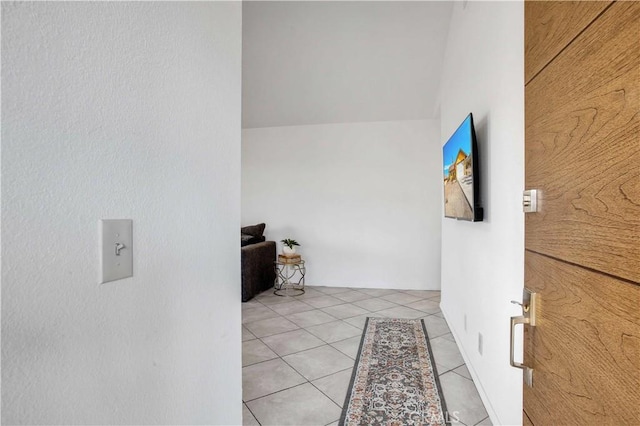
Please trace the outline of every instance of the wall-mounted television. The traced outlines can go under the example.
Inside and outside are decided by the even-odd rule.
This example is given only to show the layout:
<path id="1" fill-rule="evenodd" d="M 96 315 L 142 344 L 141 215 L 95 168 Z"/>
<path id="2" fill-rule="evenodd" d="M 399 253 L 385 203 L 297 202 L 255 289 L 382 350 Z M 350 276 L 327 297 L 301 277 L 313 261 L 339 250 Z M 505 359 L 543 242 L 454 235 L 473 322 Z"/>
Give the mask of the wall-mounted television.
<path id="1" fill-rule="evenodd" d="M 478 153 L 473 117 L 470 113 L 451 136 L 443 147 L 444 193 L 444 211 L 445 217 L 471 221 L 483 221 L 483 209 L 480 205 L 479 191 L 480 187 Z"/>

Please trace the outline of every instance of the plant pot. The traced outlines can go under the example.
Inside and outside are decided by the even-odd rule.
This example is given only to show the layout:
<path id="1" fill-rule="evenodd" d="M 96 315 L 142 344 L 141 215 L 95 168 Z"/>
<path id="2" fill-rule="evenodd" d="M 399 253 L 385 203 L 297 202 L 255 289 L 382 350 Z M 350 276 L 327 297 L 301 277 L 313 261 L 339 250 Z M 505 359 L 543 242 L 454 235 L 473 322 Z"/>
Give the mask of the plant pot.
<path id="1" fill-rule="evenodd" d="M 287 246 L 284 246 L 283 249 L 283 254 L 286 255 L 292 255 L 296 253 L 296 251 L 295 246 L 291 248 Z"/>

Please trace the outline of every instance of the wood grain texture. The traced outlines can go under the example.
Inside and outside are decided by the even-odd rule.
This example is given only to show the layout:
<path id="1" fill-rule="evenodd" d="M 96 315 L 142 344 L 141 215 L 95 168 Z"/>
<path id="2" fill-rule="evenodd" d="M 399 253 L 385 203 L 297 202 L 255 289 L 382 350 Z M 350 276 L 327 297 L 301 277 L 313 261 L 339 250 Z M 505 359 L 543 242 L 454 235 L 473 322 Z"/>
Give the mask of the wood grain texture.
<path id="1" fill-rule="evenodd" d="M 610 1 L 552 1 L 548 2 L 538 1 L 525 1 L 525 84 L 529 82 L 533 77 L 559 53 L 611 3 Z"/>
<path id="2" fill-rule="evenodd" d="M 613 5 L 533 80 L 526 86 L 525 131 L 525 184 L 528 189 L 539 189 L 540 213 L 525 215 L 525 245 L 528 249 L 629 280 L 640 284 L 640 42 L 640 2 L 621 2 Z"/>
<path id="3" fill-rule="evenodd" d="M 525 346 L 524 363 L 534 368 L 534 387 L 524 387 L 524 410 L 536 426 L 548 424 L 605 425 L 640 424 L 640 287 L 605 275 L 526 251 L 525 286 L 541 295 L 536 327 L 525 327 Z"/>

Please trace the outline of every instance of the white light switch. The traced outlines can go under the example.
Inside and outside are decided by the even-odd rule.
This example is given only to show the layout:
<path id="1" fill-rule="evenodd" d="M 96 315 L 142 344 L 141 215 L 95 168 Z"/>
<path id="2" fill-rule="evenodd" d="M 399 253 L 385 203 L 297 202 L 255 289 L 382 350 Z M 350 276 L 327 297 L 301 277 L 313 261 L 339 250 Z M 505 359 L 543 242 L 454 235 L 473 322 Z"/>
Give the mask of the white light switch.
<path id="1" fill-rule="evenodd" d="M 102 237 L 102 278 L 101 283 L 104 283 L 133 276 L 133 265 L 132 224 L 132 220 L 124 219 L 101 219 Z"/>

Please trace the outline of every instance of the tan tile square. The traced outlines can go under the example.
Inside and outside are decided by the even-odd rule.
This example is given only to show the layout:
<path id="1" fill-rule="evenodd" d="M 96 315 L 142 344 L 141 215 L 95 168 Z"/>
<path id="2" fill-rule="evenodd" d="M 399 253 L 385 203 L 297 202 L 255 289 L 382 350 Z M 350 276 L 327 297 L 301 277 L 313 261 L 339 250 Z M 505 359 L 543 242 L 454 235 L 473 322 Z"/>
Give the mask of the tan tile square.
<path id="1" fill-rule="evenodd" d="M 319 297 L 315 297 L 311 299 L 305 300 L 305 302 L 312 306 L 316 308 L 322 308 L 336 305 L 345 303 L 344 301 L 329 295 Z"/>
<path id="2" fill-rule="evenodd" d="M 386 309 L 393 307 L 398 306 L 397 304 L 380 298 L 372 298 L 365 300 L 357 301 L 352 304 L 363 308 L 369 311 L 374 312 Z"/>
<path id="3" fill-rule="evenodd" d="M 472 378 L 468 369 L 466 366 L 467 365 L 463 365 L 459 367 L 453 370 L 453 371 L 470 380 L 472 380 Z"/>
<path id="4" fill-rule="evenodd" d="M 397 290 L 385 289 L 377 289 L 359 288 L 361 289 L 356 289 L 361 292 L 369 295 L 373 297 L 378 297 L 386 295 L 394 294 L 398 292 Z"/>
<path id="5" fill-rule="evenodd" d="M 273 293 L 274 289 L 271 289 L 266 291 L 255 297 L 255 299 L 264 305 L 270 306 L 273 305 L 283 303 L 290 301 L 290 299 L 286 297 L 278 296 Z"/>
<path id="6" fill-rule="evenodd" d="M 407 304 L 406 306 L 414 309 L 422 311 L 426 313 L 432 314 L 436 313 L 440 311 L 439 303 L 432 300 L 427 299 L 423 299 L 418 301 Z"/>
<path id="7" fill-rule="evenodd" d="M 242 342 L 254 339 L 256 339 L 256 338 L 246 327 L 242 326 Z"/>
<path id="8" fill-rule="evenodd" d="M 447 372 L 452 370 L 451 368 L 447 368 L 443 366 L 436 363 L 435 366 L 437 373 L 438 377 L 439 376 Z"/>
<path id="9" fill-rule="evenodd" d="M 295 296 L 295 299 L 299 301 L 304 301 L 307 299 L 323 296 L 325 296 L 325 293 L 323 293 L 307 286 L 305 288 L 305 293 L 301 294 L 302 295 Z"/>
<path id="10" fill-rule="evenodd" d="M 283 303 L 270 306 L 270 310 L 271 309 L 281 315 L 284 316 L 301 312 L 303 312 L 315 309 L 315 308 L 305 303 L 298 301 L 291 301 L 289 302 Z"/>
<path id="11" fill-rule="evenodd" d="M 354 302 L 359 300 L 370 299 L 372 296 L 366 294 L 358 291 L 347 291 L 347 292 L 335 294 L 334 297 L 335 297 L 344 301 L 349 302 Z"/>
<path id="12" fill-rule="evenodd" d="M 404 293 L 419 297 L 424 298 L 438 297 L 440 295 L 440 291 L 438 290 L 403 290 Z"/>
<path id="13" fill-rule="evenodd" d="M 446 339 L 451 340 L 453 342 L 455 342 L 455 339 L 453 335 L 451 334 L 453 333 L 448 333 L 441 336 L 442 337 Z"/>
<path id="14" fill-rule="evenodd" d="M 271 350 L 271 349 L 258 339 L 247 341 L 242 343 L 242 367 L 249 365 L 273 359 L 279 356 Z"/>
<path id="15" fill-rule="evenodd" d="M 246 311 L 247 310 L 253 309 L 257 307 L 261 307 L 265 306 L 263 305 L 254 298 L 246 302 L 242 302 L 241 305 L 242 312 Z"/>
<path id="16" fill-rule="evenodd" d="M 242 322 L 243 324 L 260 320 L 268 319 L 278 317 L 278 314 L 267 307 L 261 305 L 252 309 L 248 309 L 242 312 Z"/>
<path id="17" fill-rule="evenodd" d="M 474 426 L 493 426 L 493 424 L 490 419 L 491 418 L 487 417 L 481 421 Z"/>
<path id="18" fill-rule="evenodd" d="M 381 296 L 382 299 L 401 305 L 405 305 L 423 299 L 420 297 L 414 296 L 404 293 L 400 293 L 388 294 L 390 295 Z"/>
<path id="19" fill-rule="evenodd" d="M 351 358 L 355 360 L 357 356 L 360 345 L 362 338 L 361 336 L 356 336 L 351 338 L 332 343 L 331 346 L 332 346 Z"/>
<path id="20" fill-rule="evenodd" d="M 433 354 L 434 359 L 438 367 L 438 372 L 440 373 L 460 366 L 464 364 L 464 361 L 458 349 L 457 345 L 449 340 L 439 337 L 440 338 L 430 339 L 430 344 Z"/>
<path id="21" fill-rule="evenodd" d="M 291 425 L 295 426 L 306 425 L 325 425 L 339 419 L 341 414 L 341 408 L 311 384 L 307 383 L 246 403 L 262 425 Z"/>
<path id="22" fill-rule="evenodd" d="M 430 339 L 448 334 L 451 332 L 445 320 L 435 315 L 431 315 L 424 318 L 423 319 Z"/>
<path id="23" fill-rule="evenodd" d="M 326 344 L 325 342 L 303 329 L 302 329 L 292 331 L 266 337 L 262 339 L 264 343 L 280 356 L 291 354 Z"/>
<path id="24" fill-rule="evenodd" d="M 279 358 L 252 365 L 243 368 L 242 378 L 243 382 L 243 401 L 250 401 L 256 398 L 288 388 L 306 382 L 305 378 L 299 374 L 287 364 Z"/>
<path id="25" fill-rule="evenodd" d="M 317 388 L 330 398 L 338 405 L 343 407 L 351 378 L 353 369 L 350 368 L 316 380 L 312 382 Z"/>
<path id="26" fill-rule="evenodd" d="M 258 422 L 250 411 L 247 407 L 246 404 L 243 404 L 243 411 L 242 413 L 243 417 L 242 422 L 243 426 L 260 426 L 259 422 Z"/>
<path id="27" fill-rule="evenodd" d="M 383 315 L 390 318 L 394 318 L 413 319 L 418 318 L 424 316 L 424 312 L 413 309 L 403 306 L 394 307 L 376 312 L 378 314 Z"/>
<path id="28" fill-rule="evenodd" d="M 473 382 L 453 372 L 447 372 L 439 377 L 447 408 L 450 413 L 456 412 L 458 418 L 463 424 L 470 425 L 474 425 L 487 417 L 487 413 Z"/>
<path id="29" fill-rule="evenodd" d="M 287 316 L 287 319 L 293 322 L 299 326 L 305 328 L 310 326 L 317 325 L 329 322 L 335 321 L 336 318 L 326 313 L 318 310 L 311 311 L 293 314 Z"/>
<path id="30" fill-rule="evenodd" d="M 350 303 L 338 305 L 320 309 L 324 312 L 336 318 L 341 319 L 352 317 L 368 313 L 367 310 Z"/>
<path id="31" fill-rule="evenodd" d="M 300 328 L 295 324 L 282 317 L 278 316 L 279 317 L 244 324 L 245 326 L 254 335 L 259 338 L 289 331 Z"/>
<path id="32" fill-rule="evenodd" d="M 367 318 L 370 317 L 386 317 L 383 315 L 378 312 L 374 312 L 350 318 L 348 318 L 342 320 L 360 329 L 361 333 L 364 328 L 365 323 Z"/>
<path id="33" fill-rule="evenodd" d="M 305 328 L 306 330 L 328 343 L 332 343 L 341 340 L 359 335 L 361 336 L 362 330 L 347 323 L 342 321 L 336 321 L 327 323 Z"/>
<path id="34" fill-rule="evenodd" d="M 350 288 L 344 287 L 325 287 L 321 286 L 323 287 L 314 287 L 314 290 L 315 289 L 326 294 L 331 295 L 347 292 L 351 290 Z"/>
<path id="35" fill-rule="evenodd" d="M 352 368 L 355 361 L 334 348 L 328 345 L 318 347 L 282 357 L 283 360 L 310 381 L 320 378 L 348 368 Z"/>

